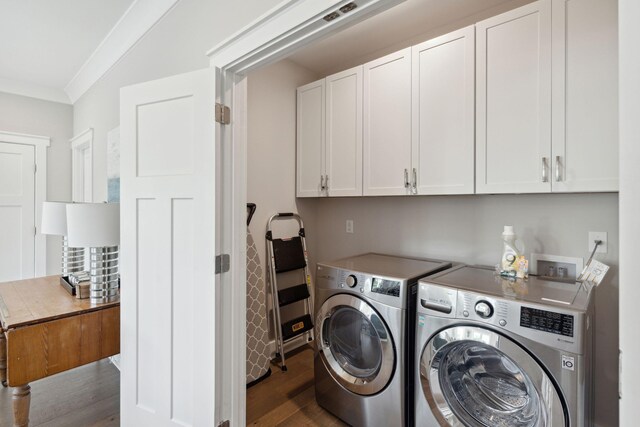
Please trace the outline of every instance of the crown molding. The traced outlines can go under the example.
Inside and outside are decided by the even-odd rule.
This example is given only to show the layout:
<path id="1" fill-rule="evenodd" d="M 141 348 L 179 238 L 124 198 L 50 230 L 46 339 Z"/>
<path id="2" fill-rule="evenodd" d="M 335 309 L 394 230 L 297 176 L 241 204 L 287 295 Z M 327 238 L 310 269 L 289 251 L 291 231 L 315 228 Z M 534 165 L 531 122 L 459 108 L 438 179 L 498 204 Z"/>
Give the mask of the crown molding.
<path id="1" fill-rule="evenodd" d="M 14 80 L 12 79 L 0 78 L 0 92 L 2 92 L 29 97 L 49 101 L 67 104 L 72 104 L 66 93 L 61 89 L 55 88 Z"/>
<path id="2" fill-rule="evenodd" d="M 123 15 L 64 89 L 64 90 L 73 104 L 117 63 L 150 30 L 181 0 L 135 0 Z"/>

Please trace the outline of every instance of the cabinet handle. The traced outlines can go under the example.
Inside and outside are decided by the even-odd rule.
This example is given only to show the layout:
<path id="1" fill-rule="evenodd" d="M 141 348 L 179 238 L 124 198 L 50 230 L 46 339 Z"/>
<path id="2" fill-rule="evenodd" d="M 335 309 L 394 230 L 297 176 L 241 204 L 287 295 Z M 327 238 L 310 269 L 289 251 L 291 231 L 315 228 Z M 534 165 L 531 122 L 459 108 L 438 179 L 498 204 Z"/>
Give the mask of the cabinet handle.
<path id="1" fill-rule="evenodd" d="M 560 168 L 560 156 L 556 156 L 555 163 L 555 179 L 557 182 L 561 181 Z"/>
<path id="2" fill-rule="evenodd" d="M 322 175 L 320 175 L 321 180 L 320 183 L 320 190 L 323 191 L 325 190 L 324 180 L 324 176 Z"/>
<path id="3" fill-rule="evenodd" d="M 329 179 L 328 175 L 325 175 L 325 192 L 326 190 L 328 193 L 329 188 L 329 183 L 328 185 Z"/>
<path id="4" fill-rule="evenodd" d="M 405 168 L 404 171 L 404 187 L 409 189 L 410 185 L 408 173 L 408 169 Z"/>
<path id="5" fill-rule="evenodd" d="M 548 182 L 547 167 L 547 159 L 546 157 L 542 157 L 542 182 Z"/>
<path id="6" fill-rule="evenodd" d="M 417 194 L 417 172 L 416 168 L 413 168 L 413 179 L 412 188 L 413 194 Z"/>

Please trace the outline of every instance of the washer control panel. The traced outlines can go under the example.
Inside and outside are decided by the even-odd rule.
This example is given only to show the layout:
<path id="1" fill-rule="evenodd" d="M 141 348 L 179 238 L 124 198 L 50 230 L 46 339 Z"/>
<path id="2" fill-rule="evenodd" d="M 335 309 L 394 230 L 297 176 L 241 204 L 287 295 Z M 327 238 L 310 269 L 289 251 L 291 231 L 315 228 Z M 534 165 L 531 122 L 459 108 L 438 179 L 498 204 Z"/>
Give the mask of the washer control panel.
<path id="1" fill-rule="evenodd" d="M 583 337 L 581 331 L 588 326 L 588 313 L 532 302 L 527 302 L 508 297 L 502 297 L 430 283 L 426 280 L 419 282 L 418 293 L 418 318 L 423 326 L 428 325 L 429 318 L 449 318 L 452 323 L 470 323 L 513 334 L 563 350 L 580 354 L 583 350 Z"/>
<path id="2" fill-rule="evenodd" d="M 504 327 L 508 325 L 509 310 L 509 306 L 508 302 L 485 295 L 482 295 L 464 291 L 458 291 L 458 317 L 481 321 Z"/>
<path id="3" fill-rule="evenodd" d="M 361 273 L 356 271 L 322 266 L 317 266 L 316 287 L 318 289 L 339 290 L 346 293 L 351 293 L 375 300 L 394 307 L 405 308 L 407 304 L 407 290 L 408 286 L 406 281 L 389 277 Z"/>
<path id="4" fill-rule="evenodd" d="M 476 314 L 482 318 L 486 319 L 490 318 L 493 314 L 494 310 L 492 304 L 487 301 L 478 301 L 475 305 L 475 310 Z"/>

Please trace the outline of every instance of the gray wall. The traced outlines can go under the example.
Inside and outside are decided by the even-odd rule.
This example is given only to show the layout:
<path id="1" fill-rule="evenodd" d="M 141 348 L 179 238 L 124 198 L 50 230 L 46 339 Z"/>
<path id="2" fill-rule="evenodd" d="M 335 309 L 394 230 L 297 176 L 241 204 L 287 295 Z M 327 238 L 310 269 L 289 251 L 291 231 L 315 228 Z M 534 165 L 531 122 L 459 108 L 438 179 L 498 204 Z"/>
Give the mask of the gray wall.
<path id="1" fill-rule="evenodd" d="M 77 134 L 90 127 L 94 128 L 94 136 L 93 195 L 94 201 L 106 200 L 107 194 L 106 171 L 106 142 L 107 132 L 119 125 L 119 88 L 129 85 L 208 67 L 210 63 L 205 53 L 217 44 L 255 19 L 277 4 L 280 0 L 245 0 L 238 2 L 215 0 L 182 0 L 99 81 L 74 104 L 74 132 Z"/>
<path id="2" fill-rule="evenodd" d="M 430 257 L 492 266 L 499 262 L 502 249 L 501 233 L 504 225 L 513 225 L 517 234 L 525 242 L 525 253 L 529 259 L 531 252 L 588 258 L 588 231 L 608 231 L 608 254 L 599 254 L 596 258 L 612 267 L 605 281 L 596 291 L 596 392 L 595 401 L 597 426 L 618 426 L 618 420 L 618 245 L 618 194 L 604 194 L 495 195 L 378 197 L 317 199 L 315 203 L 316 217 L 315 247 L 317 260 L 329 260 L 370 251 L 417 257 Z M 348 218 L 354 220 L 354 234 L 345 233 L 345 222 Z"/>
<path id="3" fill-rule="evenodd" d="M 71 201 L 71 153 L 69 140 L 71 139 L 73 131 L 73 107 L 70 105 L 0 92 L 0 130 L 5 131 L 51 137 L 51 144 L 47 152 L 47 200 L 64 201 Z M 47 236 L 47 274 L 60 274 L 61 241 L 59 236 Z"/>
<path id="4" fill-rule="evenodd" d="M 250 225 L 251 233 L 255 240 L 264 271 L 266 267 L 265 260 L 265 227 L 270 216 L 278 212 L 299 212 L 308 230 L 315 230 L 315 210 L 309 208 L 313 201 L 302 199 L 296 200 L 295 193 L 296 171 L 296 88 L 317 79 L 314 73 L 289 61 L 284 60 L 249 74 L 248 79 L 247 197 L 248 202 L 256 203 L 257 209 Z M 298 234 L 294 221 L 287 221 L 274 225 L 274 232 L 278 232 L 277 236 Z M 313 248 L 315 233 L 306 238 L 310 255 L 316 256 Z"/>

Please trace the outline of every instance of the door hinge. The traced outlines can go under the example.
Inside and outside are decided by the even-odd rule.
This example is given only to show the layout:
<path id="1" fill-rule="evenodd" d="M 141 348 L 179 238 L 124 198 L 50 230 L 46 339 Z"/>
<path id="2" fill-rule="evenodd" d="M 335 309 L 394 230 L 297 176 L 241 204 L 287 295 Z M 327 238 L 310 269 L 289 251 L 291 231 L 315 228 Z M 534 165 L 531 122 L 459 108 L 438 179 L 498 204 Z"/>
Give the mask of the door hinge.
<path id="1" fill-rule="evenodd" d="M 218 274 L 228 272 L 230 269 L 230 255 L 228 254 L 220 254 L 222 255 L 217 255 L 215 259 L 215 274 Z"/>
<path id="2" fill-rule="evenodd" d="M 225 420 L 223 421 L 217 425 L 219 426 L 217 427 L 228 427 L 230 426 L 230 422 L 229 420 Z"/>
<path id="3" fill-rule="evenodd" d="M 34 236 L 37 236 L 37 227 L 34 226 Z"/>
<path id="4" fill-rule="evenodd" d="M 219 123 L 227 125 L 230 124 L 230 118 L 231 114 L 230 109 L 229 107 L 219 103 L 216 103 L 215 108 L 215 120 L 218 124 Z"/>

